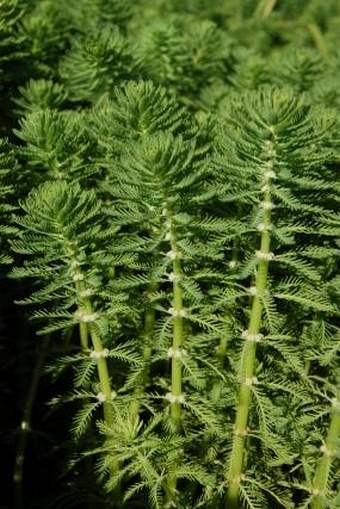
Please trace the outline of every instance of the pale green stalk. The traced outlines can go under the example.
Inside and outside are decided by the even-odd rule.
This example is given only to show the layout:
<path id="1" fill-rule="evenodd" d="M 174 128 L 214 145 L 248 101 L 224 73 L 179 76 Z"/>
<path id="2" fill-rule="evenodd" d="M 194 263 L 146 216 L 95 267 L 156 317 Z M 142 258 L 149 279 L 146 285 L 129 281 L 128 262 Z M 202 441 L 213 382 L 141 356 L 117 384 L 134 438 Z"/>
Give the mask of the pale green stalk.
<path id="1" fill-rule="evenodd" d="M 81 349 L 84 351 L 88 350 L 89 346 L 89 332 L 87 323 L 81 322 L 79 325 L 79 329 L 80 341 Z M 82 281 L 81 281 L 75 283 L 76 289 L 76 290 L 78 294 L 84 290 L 84 286 Z M 76 272 L 80 273 L 78 268 L 78 270 L 74 272 Z M 79 310 L 81 311 L 80 307 Z"/>
<path id="2" fill-rule="evenodd" d="M 141 376 L 138 387 L 134 390 L 134 398 L 130 406 L 130 414 L 133 421 L 139 416 L 141 405 L 141 399 L 144 395 L 146 386 L 148 382 L 149 374 L 149 363 L 151 358 L 152 350 L 150 343 L 151 337 L 154 329 L 155 323 L 155 310 L 153 307 L 149 307 L 145 313 L 144 324 L 144 328 L 143 339 L 145 343 L 142 349 L 143 370 L 142 371 Z"/>
<path id="3" fill-rule="evenodd" d="M 310 33 L 312 39 L 321 56 L 324 60 L 329 60 L 330 56 L 330 51 L 323 35 L 318 25 L 314 23 L 307 23 L 306 27 Z"/>
<path id="4" fill-rule="evenodd" d="M 181 358 L 184 354 L 183 345 L 184 340 L 183 319 L 186 314 L 183 304 L 183 294 L 181 282 L 182 275 L 181 260 L 181 253 L 177 250 L 172 224 L 171 217 L 167 218 L 168 230 L 168 238 L 170 242 L 171 249 L 168 255 L 173 260 L 172 265 L 173 298 L 172 305 L 169 311 L 173 318 L 173 324 L 172 345 L 168 351 L 168 355 L 171 360 L 171 390 L 166 397 L 170 403 L 171 407 L 170 411 L 172 424 L 175 430 L 179 432 L 181 428 L 182 408 L 184 400 L 184 395 L 182 392 L 182 363 Z M 166 485 L 166 507 L 171 507 L 175 504 L 177 488 L 177 480 L 175 476 L 169 476 Z M 165 210 L 170 216 L 169 212 L 166 208 Z"/>
<path id="5" fill-rule="evenodd" d="M 261 245 L 259 255 L 258 269 L 255 286 L 255 293 L 252 304 L 249 325 L 247 330 L 244 335 L 245 339 L 244 345 L 241 357 L 239 373 L 240 385 L 234 430 L 234 435 L 232 449 L 229 466 L 229 470 L 226 476 L 229 484 L 226 507 L 229 509 L 237 509 L 239 506 L 238 498 L 239 494 L 239 486 L 242 481 L 244 476 L 243 472 L 244 466 L 245 442 L 248 431 L 248 417 L 250 408 L 252 387 L 257 381 L 254 376 L 256 357 L 256 344 L 260 339 L 260 331 L 262 319 L 263 302 L 262 297 L 266 289 L 268 273 L 269 261 L 272 256 L 270 249 L 271 236 L 270 232 L 271 226 L 271 211 L 264 208 L 263 219 L 263 230 L 261 234 Z M 263 204 L 270 204 L 271 200 L 270 185 L 267 183 Z"/>
<path id="6" fill-rule="evenodd" d="M 73 272 L 73 278 L 75 282 L 75 287 L 77 292 L 81 297 L 83 305 L 79 307 L 76 314 L 80 317 L 80 322 L 79 327 L 81 348 L 85 352 L 89 347 L 89 340 L 90 338 L 95 354 L 97 354 L 96 360 L 99 383 L 103 401 L 103 405 L 104 421 L 108 428 L 113 425 L 114 419 L 113 408 L 111 403 L 112 395 L 111 383 L 104 348 L 100 337 L 91 323 L 91 317 L 95 317 L 96 314 L 93 309 L 90 298 L 81 296 L 82 292 L 86 291 L 86 287 L 84 283 L 84 276 L 79 266 L 76 263 Z M 68 254 L 72 256 L 74 254 L 73 245 L 67 245 Z"/>
<path id="7" fill-rule="evenodd" d="M 96 361 L 100 389 L 103 396 L 103 406 L 104 422 L 108 428 L 112 426 L 114 422 L 114 414 L 113 407 L 111 403 L 112 397 L 112 390 L 108 367 L 104 348 L 101 339 L 99 335 L 93 326 L 93 322 L 88 324 L 89 331 L 94 353 L 98 354 Z M 85 313 L 89 316 L 95 316 L 90 300 L 86 299 L 84 302 Z"/>
<path id="8" fill-rule="evenodd" d="M 183 341 L 183 319 L 181 315 L 183 312 L 183 303 L 182 290 L 180 281 L 181 273 L 181 267 L 180 260 L 176 259 L 173 263 L 173 272 L 175 278 L 173 284 L 173 305 L 175 316 L 174 315 L 173 334 L 173 340 L 172 347 L 174 352 L 181 352 Z M 172 395 L 177 399 L 171 406 L 171 416 L 176 428 L 180 429 L 182 403 L 179 401 L 182 396 L 182 363 L 179 355 L 178 357 L 174 354 L 171 361 L 171 385 Z"/>
<path id="9" fill-rule="evenodd" d="M 337 447 L 337 443 L 340 439 L 340 399 L 339 401 L 340 391 L 338 393 L 338 397 L 332 401 L 332 409 L 330 425 L 328 431 L 324 444 L 320 448 L 323 454 L 317 464 L 315 475 L 311 492 L 313 497 L 311 504 L 311 509 L 326 509 L 326 499 L 328 492 L 328 485 L 330 481 L 331 468 L 333 460 L 339 453 L 339 447 Z"/>
<path id="10" fill-rule="evenodd" d="M 269 16 L 273 10 L 277 2 L 277 0 L 262 0 L 257 7 L 255 11 L 255 16 L 262 18 L 265 18 Z"/>

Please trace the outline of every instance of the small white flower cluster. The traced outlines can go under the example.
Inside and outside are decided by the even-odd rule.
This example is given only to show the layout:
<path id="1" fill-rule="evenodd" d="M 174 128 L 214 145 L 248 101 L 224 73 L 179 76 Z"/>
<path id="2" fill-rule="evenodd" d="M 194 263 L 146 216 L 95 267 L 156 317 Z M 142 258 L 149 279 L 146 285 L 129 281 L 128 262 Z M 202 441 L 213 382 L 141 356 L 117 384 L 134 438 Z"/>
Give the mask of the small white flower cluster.
<path id="1" fill-rule="evenodd" d="M 331 449 L 328 448 L 326 444 L 322 444 L 324 445 L 321 445 L 320 450 L 325 456 L 329 457 L 333 457 L 335 455 L 335 451 Z"/>
<path id="2" fill-rule="evenodd" d="M 72 260 L 72 261 L 70 266 L 71 270 L 75 271 L 73 270 L 77 269 L 80 265 L 81 267 L 81 263 L 77 260 Z"/>
<path id="3" fill-rule="evenodd" d="M 264 178 L 265 180 L 276 179 L 277 177 L 276 173 L 273 170 L 269 169 L 271 170 L 266 170 L 264 173 Z"/>
<path id="4" fill-rule="evenodd" d="M 70 275 L 72 275 L 72 278 L 73 282 L 76 282 L 84 280 L 84 275 L 82 273 L 78 272 L 74 272 Z"/>
<path id="5" fill-rule="evenodd" d="M 264 143 L 265 149 L 266 152 L 269 157 L 273 157 L 276 155 L 276 151 L 274 147 L 274 143 L 272 141 L 268 140 L 267 139 Z"/>
<path id="6" fill-rule="evenodd" d="M 187 311 L 183 308 L 179 310 L 174 309 L 176 308 L 171 307 L 168 309 L 168 313 L 172 316 L 175 317 L 179 317 L 184 318 L 188 316 L 187 313 Z"/>
<path id="7" fill-rule="evenodd" d="M 241 475 L 236 476 L 232 479 L 232 483 L 235 484 L 239 485 L 240 484 L 246 480 L 246 478 L 244 474 L 239 474 Z"/>
<path id="8" fill-rule="evenodd" d="M 182 253 L 178 251 L 172 250 L 169 251 L 165 254 L 172 260 L 181 259 L 182 257 Z"/>
<path id="9" fill-rule="evenodd" d="M 172 347 L 170 347 L 167 352 L 167 354 L 168 358 L 172 358 L 179 359 L 184 357 L 188 355 L 186 350 L 184 349 L 175 349 Z"/>
<path id="10" fill-rule="evenodd" d="M 310 494 L 315 497 L 318 496 L 322 497 L 325 496 L 325 492 L 324 491 L 317 488 L 313 488 L 310 490 Z"/>
<path id="11" fill-rule="evenodd" d="M 273 230 L 274 226 L 275 225 L 270 224 L 266 225 L 265 223 L 259 223 L 257 226 L 257 230 L 261 232 L 265 232 Z"/>
<path id="12" fill-rule="evenodd" d="M 84 298 L 91 297 L 89 296 L 93 295 L 93 291 L 89 288 L 88 288 L 81 290 L 79 293 L 79 297 Z"/>
<path id="13" fill-rule="evenodd" d="M 336 399 L 338 398 L 333 398 L 331 401 L 332 405 L 336 411 L 340 411 L 340 401 Z"/>
<path id="14" fill-rule="evenodd" d="M 272 188 L 271 184 L 267 183 L 265 184 L 261 187 L 261 191 L 264 193 L 265 193 L 272 190 Z"/>
<path id="15" fill-rule="evenodd" d="M 96 396 L 96 399 L 100 402 L 102 403 L 106 402 L 108 398 L 107 397 L 103 392 L 99 392 Z M 111 399 L 115 399 L 117 396 L 117 395 L 116 391 L 112 391 L 111 394 Z"/>
<path id="16" fill-rule="evenodd" d="M 88 313 L 87 311 L 79 309 L 79 310 L 76 311 L 74 315 L 77 320 L 81 322 L 88 323 L 92 323 L 97 321 L 100 315 L 98 315 L 100 314 L 95 312 L 93 313 Z"/>
<path id="17" fill-rule="evenodd" d="M 258 260 L 271 261 L 275 258 L 275 257 L 274 253 L 271 252 L 267 253 L 260 251 L 256 251 L 256 253 L 255 253 Z"/>
<path id="18" fill-rule="evenodd" d="M 181 279 L 181 275 L 179 274 L 177 274 L 173 272 L 172 272 L 168 274 L 168 280 L 171 282 L 179 282 Z"/>
<path id="19" fill-rule="evenodd" d="M 228 267 L 232 269 L 236 268 L 237 264 L 238 263 L 234 260 L 231 260 L 228 265 L 230 266 Z"/>
<path id="20" fill-rule="evenodd" d="M 165 240 L 168 241 L 172 242 L 174 241 L 174 237 L 171 231 L 168 231 L 165 236 Z"/>
<path id="21" fill-rule="evenodd" d="M 275 208 L 275 204 L 269 201 L 264 201 L 260 203 L 260 207 L 265 211 L 272 210 Z"/>
<path id="22" fill-rule="evenodd" d="M 250 430 L 247 426 L 246 428 L 242 429 L 235 429 L 234 432 L 235 435 L 238 436 L 244 437 L 248 435 Z"/>
<path id="23" fill-rule="evenodd" d="M 246 386 L 250 387 L 259 383 L 258 378 L 255 376 L 251 377 L 245 378 L 244 383 Z"/>
<path id="24" fill-rule="evenodd" d="M 253 296 L 255 296 L 259 294 L 259 292 L 256 286 L 251 286 L 248 290 L 250 295 Z"/>
<path id="25" fill-rule="evenodd" d="M 264 336 L 260 333 L 256 334 L 250 334 L 248 330 L 244 330 L 241 335 L 241 337 L 247 341 L 252 342 L 257 342 L 257 343 L 262 341 Z"/>
<path id="26" fill-rule="evenodd" d="M 184 394 L 182 394 L 178 396 L 175 395 L 171 392 L 169 392 L 163 397 L 172 404 L 178 403 L 181 404 L 185 403 L 185 398 Z"/>
<path id="27" fill-rule="evenodd" d="M 98 351 L 91 351 L 90 356 L 91 359 L 96 360 L 103 358 L 104 358 L 108 357 L 110 353 L 108 349 L 106 348 L 102 349 L 104 350 Z"/>

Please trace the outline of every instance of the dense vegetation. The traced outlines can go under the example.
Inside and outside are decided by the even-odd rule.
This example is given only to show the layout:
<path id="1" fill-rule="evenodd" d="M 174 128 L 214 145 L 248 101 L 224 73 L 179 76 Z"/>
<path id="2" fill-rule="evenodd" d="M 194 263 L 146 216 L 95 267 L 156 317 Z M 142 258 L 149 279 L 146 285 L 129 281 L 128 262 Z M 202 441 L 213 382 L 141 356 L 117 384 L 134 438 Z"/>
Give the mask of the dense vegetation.
<path id="1" fill-rule="evenodd" d="M 1 439 L 4 447 L 2 509 L 77 508 L 335 509 L 340 507 L 340 455 L 339 218 L 340 2 L 333 0 L 4 0 L 0 4 L 0 157 L 1 365 Z"/>

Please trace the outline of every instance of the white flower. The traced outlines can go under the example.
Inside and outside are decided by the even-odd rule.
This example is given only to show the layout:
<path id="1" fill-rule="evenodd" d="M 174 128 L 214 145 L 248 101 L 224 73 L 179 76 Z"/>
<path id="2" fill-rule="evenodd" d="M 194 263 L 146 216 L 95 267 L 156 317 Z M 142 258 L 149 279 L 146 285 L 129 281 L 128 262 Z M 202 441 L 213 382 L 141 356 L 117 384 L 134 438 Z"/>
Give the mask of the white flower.
<path id="1" fill-rule="evenodd" d="M 83 310 L 80 309 L 76 311 L 74 315 L 75 315 L 76 319 L 80 321 L 80 322 L 89 323 L 97 321 L 99 317 L 99 313 L 89 313 L 84 310 Z"/>
<path id="2" fill-rule="evenodd" d="M 333 407 L 338 411 L 340 411 L 340 401 L 336 399 L 338 398 L 333 398 L 331 401 Z"/>
<path id="3" fill-rule="evenodd" d="M 169 251 L 165 254 L 172 260 L 174 260 L 182 258 L 182 254 L 180 252 L 172 250 Z"/>
<path id="4" fill-rule="evenodd" d="M 275 258 L 274 253 L 270 252 L 269 253 L 265 253 L 261 251 L 256 251 L 256 257 L 260 260 L 271 261 Z"/>
<path id="5" fill-rule="evenodd" d="M 168 312 L 171 316 L 176 317 L 180 317 L 184 318 L 187 317 L 187 313 L 185 309 L 183 308 L 179 310 L 174 309 L 176 308 L 170 307 L 168 310 Z"/>
<path id="6" fill-rule="evenodd" d="M 182 404 L 185 402 L 185 398 L 184 394 L 182 394 L 178 396 L 174 395 L 172 392 L 168 392 L 165 396 L 164 398 L 170 402 L 170 404 L 174 404 L 177 403 Z"/>
<path id="7" fill-rule="evenodd" d="M 181 278 L 180 274 L 177 274 L 173 272 L 170 272 L 168 276 L 168 280 L 171 282 L 178 282 L 182 279 Z"/>
<path id="8" fill-rule="evenodd" d="M 263 338 L 263 334 L 259 333 L 255 334 L 250 334 L 248 330 L 244 330 L 241 335 L 241 337 L 247 341 L 254 342 L 261 342 Z"/>
<path id="9" fill-rule="evenodd" d="M 92 351 L 90 354 L 90 358 L 96 360 L 103 358 L 104 358 L 108 357 L 110 352 L 109 351 L 107 348 L 102 349 L 104 350 L 98 351 Z"/>
<path id="10" fill-rule="evenodd" d="M 269 201 L 264 201 L 260 203 L 260 207 L 264 210 L 271 210 L 275 208 L 275 207 L 274 203 L 273 203 Z"/>
<path id="11" fill-rule="evenodd" d="M 268 170 L 264 172 L 264 175 L 265 179 L 276 179 L 277 177 L 276 173 L 272 170 Z"/>
<path id="12" fill-rule="evenodd" d="M 79 296 L 82 298 L 86 298 L 91 296 L 93 293 L 93 291 L 89 288 L 82 290 L 79 292 Z"/>
<path id="13" fill-rule="evenodd" d="M 254 296 L 258 294 L 258 291 L 256 286 L 251 286 L 248 291 L 249 291 L 250 295 Z"/>
<path id="14" fill-rule="evenodd" d="M 106 400 L 107 399 L 105 394 L 103 392 L 99 392 L 96 396 L 96 397 L 99 402 L 104 403 Z"/>
<path id="15" fill-rule="evenodd" d="M 72 280 L 75 282 L 84 280 L 84 275 L 80 273 L 73 273 L 72 276 Z"/>
<path id="16" fill-rule="evenodd" d="M 329 449 L 326 444 L 322 444 L 324 445 L 321 445 L 320 450 L 322 452 L 326 455 L 324 456 L 331 457 L 335 455 L 333 454 L 335 454 L 333 450 Z"/>
<path id="17" fill-rule="evenodd" d="M 274 225 L 270 224 L 267 225 L 263 223 L 259 223 L 257 226 L 257 230 L 261 232 L 264 232 L 273 230 L 273 226 Z"/>
<path id="18" fill-rule="evenodd" d="M 187 356 L 187 351 L 184 349 L 175 349 L 172 347 L 170 347 L 167 352 L 167 356 L 170 358 L 180 359 L 181 358 Z"/>
<path id="19" fill-rule="evenodd" d="M 255 385 L 259 383 L 257 377 L 253 376 L 253 377 L 246 378 L 244 382 L 245 384 L 246 385 L 250 387 L 253 385 Z"/>

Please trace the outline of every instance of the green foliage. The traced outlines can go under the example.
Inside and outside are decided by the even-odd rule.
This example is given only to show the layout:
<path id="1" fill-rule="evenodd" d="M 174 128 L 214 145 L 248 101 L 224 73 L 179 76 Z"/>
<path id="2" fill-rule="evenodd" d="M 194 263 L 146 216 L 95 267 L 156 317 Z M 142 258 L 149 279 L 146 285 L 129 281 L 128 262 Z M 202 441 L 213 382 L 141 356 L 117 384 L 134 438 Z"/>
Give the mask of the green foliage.
<path id="1" fill-rule="evenodd" d="M 178 508 L 316 509 L 337 507 L 340 477 L 339 442 L 339 269 L 339 57 L 335 42 L 340 16 L 338 3 L 315 0 L 287 1 L 176 1 L 13 1 L 7 0 L 0 5 L 1 83 L 7 87 L 2 115 L 10 141 L 0 138 L 0 171 L 1 261 L 13 263 L 10 277 L 27 282 L 16 301 L 28 308 L 36 334 L 50 335 L 51 353 L 47 370 L 60 395 L 51 398 L 59 413 L 67 402 L 70 432 L 67 445 L 74 451 L 66 477 L 77 494 L 79 478 L 90 470 L 98 480 L 82 495 L 85 501 L 98 496 L 102 507 L 112 507 L 112 499 L 123 507 Z M 60 497 L 65 508 L 78 502 Z"/>
<path id="2" fill-rule="evenodd" d="M 11 212 L 15 210 L 14 193 L 14 183 L 17 177 L 18 165 L 14 154 L 14 150 L 6 139 L 0 139 L 0 219 L 1 223 L 0 230 L 0 244 L 1 248 L 0 259 L 0 263 L 8 263 L 12 260 L 10 254 L 6 240 L 14 234 L 16 230 L 11 225 Z"/>
<path id="3" fill-rule="evenodd" d="M 70 99 L 76 101 L 81 101 L 96 102 L 104 93 L 109 92 L 112 87 L 135 75 L 135 65 L 132 49 L 127 44 L 126 39 L 116 26 L 107 25 L 102 28 L 99 34 L 87 34 L 84 36 L 78 36 L 74 41 L 71 49 L 61 62 L 60 69 L 60 74 Z"/>

